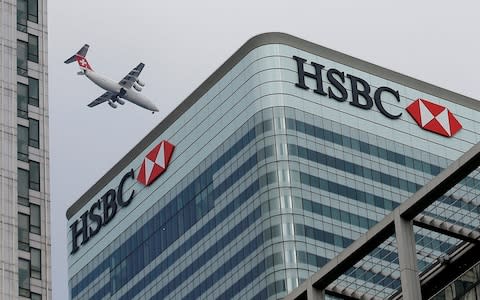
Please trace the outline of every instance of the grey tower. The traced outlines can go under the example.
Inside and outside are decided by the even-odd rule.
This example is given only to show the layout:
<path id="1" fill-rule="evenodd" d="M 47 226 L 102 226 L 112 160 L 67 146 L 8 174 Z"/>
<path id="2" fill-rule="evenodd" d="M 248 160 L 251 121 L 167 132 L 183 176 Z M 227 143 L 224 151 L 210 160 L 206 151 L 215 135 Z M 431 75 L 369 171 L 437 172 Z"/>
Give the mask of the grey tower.
<path id="1" fill-rule="evenodd" d="M 0 168 L 0 299 L 51 299 L 50 218 L 49 160 L 48 128 L 47 63 L 47 0 L 0 0 Z"/>

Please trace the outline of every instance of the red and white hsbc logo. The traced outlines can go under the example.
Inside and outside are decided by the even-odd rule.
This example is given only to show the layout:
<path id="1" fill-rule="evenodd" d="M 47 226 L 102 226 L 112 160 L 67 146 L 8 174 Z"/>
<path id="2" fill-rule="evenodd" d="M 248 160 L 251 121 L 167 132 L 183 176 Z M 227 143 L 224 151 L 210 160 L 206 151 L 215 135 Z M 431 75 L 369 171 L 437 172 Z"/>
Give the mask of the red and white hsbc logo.
<path id="1" fill-rule="evenodd" d="M 167 168 L 174 150 L 174 145 L 167 141 L 163 140 L 156 146 L 146 155 L 138 173 L 137 180 L 144 185 L 148 186 L 156 180 Z"/>
<path id="2" fill-rule="evenodd" d="M 367 81 L 359 77 L 345 73 L 333 68 L 327 69 L 323 65 L 313 62 L 311 64 L 315 71 L 312 73 L 304 71 L 304 66 L 307 60 L 293 55 L 293 58 L 297 64 L 298 82 L 294 85 L 305 90 L 311 89 L 306 84 L 306 77 L 315 80 L 316 84 L 315 88 L 312 87 L 314 93 L 324 96 L 339 102 L 347 102 L 351 105 L 359 109 L 370 110 L 374 105 L 381 114 L 390 119 L 395 120 L 400 118 L 403 114 L 402 109 L 394 108 L 389 108 L 382 103 L 386 95 L 392 99 L 392 96 L 397 102 L 401 102 L 399 92 L 389 87 L 381 86 L 376 88 L 371 86 Z M 456 134 L 463 127 L 452 113 L 445 107 L 423 99 L 418 99 L 411 104 L 406 109 L 421 128 L 443 136 L 450 137 Z M 351 89 L 347 90 L 345 84 L 349 80 Z"/>
<path id="3" fill-rule="evenodd" d="M 448 137 L 450 137 L 457 133 L 462 127 L 460 123 L 452 113 L 445 107 L 431 102 L 424 99 L 417 99 L 406 108 L 407 111 L 413 118 L 421 128 Z"/>

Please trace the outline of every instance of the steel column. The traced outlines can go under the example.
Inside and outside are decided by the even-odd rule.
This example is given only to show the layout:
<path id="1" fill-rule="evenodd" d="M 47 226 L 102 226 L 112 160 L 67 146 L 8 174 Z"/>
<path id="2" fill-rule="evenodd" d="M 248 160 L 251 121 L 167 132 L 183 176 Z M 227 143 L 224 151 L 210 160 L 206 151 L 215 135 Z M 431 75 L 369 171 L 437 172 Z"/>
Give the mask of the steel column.
<path id="1" fill-rule="evenodd" d="M 413 229 L 413 221 L 402 218 L 398 210 L 394 214 L 395 232 L 397 242 L 397 246 L 401 279 L 402 294 L 403 300 L 417 300 L 422 299 L 419 277 L 419 273 L 417 264 L 415 235 Z"/>

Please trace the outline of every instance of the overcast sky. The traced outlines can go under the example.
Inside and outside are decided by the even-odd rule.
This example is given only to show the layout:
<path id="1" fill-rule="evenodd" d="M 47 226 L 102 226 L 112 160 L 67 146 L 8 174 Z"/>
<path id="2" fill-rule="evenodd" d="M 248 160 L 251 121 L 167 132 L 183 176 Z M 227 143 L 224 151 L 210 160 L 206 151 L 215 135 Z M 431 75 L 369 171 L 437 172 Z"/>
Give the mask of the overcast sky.
<path id="1" fill-rule="evenodd" d="M 53 299 L 63 300 L 68 298 L 66 232 L 66 210 L 74 202 L 244 43 L 256 34 L 272 31 L 285 32 L 367 61 L 480 100 L 479 70 L 480 66 L 480 22 L 478 1 L 359 1 L 214 1 L 166 1 L 86 0 L 80 1 L 48 0 L 50 141 L 52 221 Z M 142 93 L 152 99 L 161 110 L 155 116 L 139 107 L 129 103 L 114 110 L 105 104 L 92 109 L 85 106 L 103 92 L 84 77 L 77 76 L 78 67 L 74 64 L 66 65 L 62 62 L 79 49 L 85 43 L 90 44 L 88 59 L 94 70 L 118 81 L 141 61 L 146 64 L 141 76 L 146 85 Z"/>

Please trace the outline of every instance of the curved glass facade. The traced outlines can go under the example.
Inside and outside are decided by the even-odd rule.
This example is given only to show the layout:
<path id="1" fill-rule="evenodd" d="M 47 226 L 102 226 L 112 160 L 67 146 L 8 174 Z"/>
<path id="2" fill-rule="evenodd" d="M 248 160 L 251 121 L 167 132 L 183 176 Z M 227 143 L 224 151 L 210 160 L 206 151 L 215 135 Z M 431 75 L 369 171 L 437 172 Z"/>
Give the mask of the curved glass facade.
<path id="1" fill-rule="evenodd" d="M 336 102 L 327 104 L 343 106 L 337 113 L 317 100 L 312 100 L 313 94 L 295 87 L 295 61 L 288 55 L 299 50 L 283 45 L 266 45 L 251 51 L 163 134 L 177 145 L 171 165 L 158 184 L 147 188 L 135 183 L 125 187 L 125 191 L 135 190 L 136 197 L 131 207 L 124 209 L 96 241 L 91 241 L 70 257 L 70 295 L 73 299 L 275 299 L 283 297 L 360 236 L 447 166 L 462 150 L 435 142 L 433 147 L 424 148 L 402 135 L 397 139 L 392 128 L 377 131 L 379 124 L 366 127 L 357 122 L 356 109 Z M 394 290 L 399 288 L 399 278 L 393 275 L 387 279 L 371 274 L 351 272 L 352 279 Z M 416 235 L 417 244 L 431 252 L 444 251 L 451 246 L 448 240 L 440 241 L 420 233 Z M 380 249 L 372 257 L 383 264 L 398 265 L 398 257 Z M 132 158 L 132 165 L 137 173 L 142 154 Z M 426 257 L 419 261 L 420 270 L 429 263 Z M 445 207 L 458 199 L 444 198 Z M 69 225 L 79 217 L 80 210 L 69 221 Z M 457 209 L 467 209 L 466 203 Z M 376 120 L 363 120 L 374 124 Z M 116 186 L 118 178 L 110 184 Z"/>

